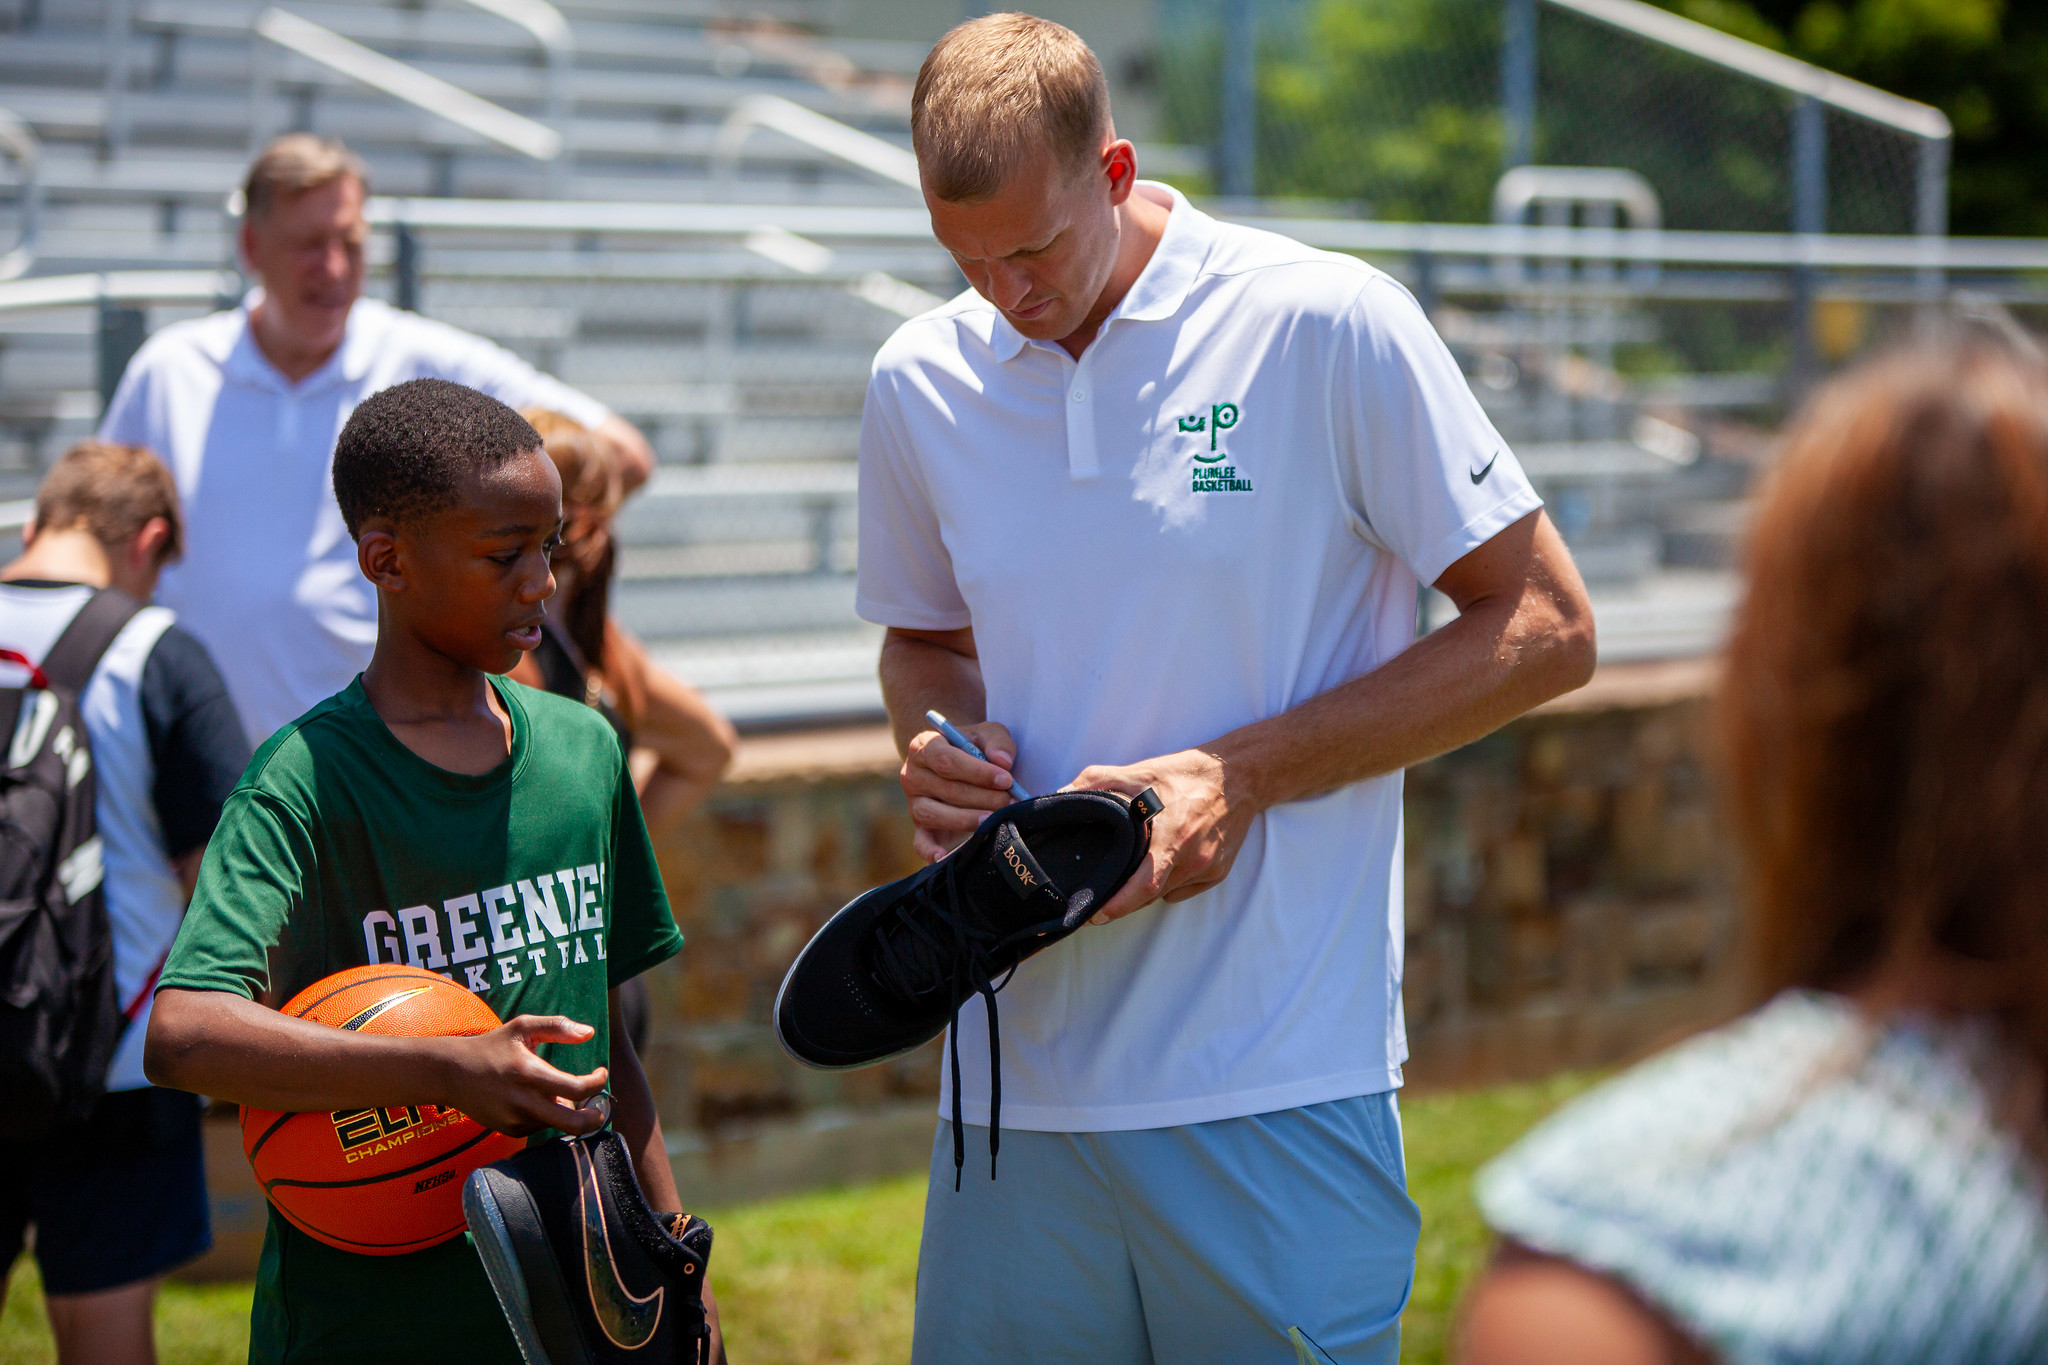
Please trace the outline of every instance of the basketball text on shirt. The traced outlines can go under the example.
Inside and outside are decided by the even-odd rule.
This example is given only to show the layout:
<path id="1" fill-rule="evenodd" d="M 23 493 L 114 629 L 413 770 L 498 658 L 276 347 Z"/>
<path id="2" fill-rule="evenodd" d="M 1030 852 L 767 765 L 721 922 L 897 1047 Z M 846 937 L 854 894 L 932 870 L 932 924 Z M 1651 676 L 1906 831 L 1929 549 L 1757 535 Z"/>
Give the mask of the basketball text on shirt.
<path id="1" fill-rule="evenodd" d="M 438 910 L 428 903 L 393 911 L 377 909 L 361 917 L 368 962 L 402 962 L 453 977 L 445 968 L 459 967 L 466 978 L 459 982 L 476 993 L 547 974 L 551 965 L 557 970 L 606 958 L 603 907 L 605 866 L 603 862 L 550 872 L 443 900 Z"/>

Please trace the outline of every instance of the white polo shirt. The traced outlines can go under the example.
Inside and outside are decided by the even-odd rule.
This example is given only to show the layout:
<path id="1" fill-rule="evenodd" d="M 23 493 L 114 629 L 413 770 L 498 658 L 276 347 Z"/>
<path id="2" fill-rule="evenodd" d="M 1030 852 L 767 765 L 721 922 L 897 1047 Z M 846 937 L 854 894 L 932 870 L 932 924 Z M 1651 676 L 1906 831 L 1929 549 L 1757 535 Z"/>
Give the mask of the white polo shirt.
<path id="1" fill-rule="evenodd" d="M 1140 189 L 1172 200 L 1168 227 L 1149 264 L 1078 363 L 1057 345 L 1028 341 L 971 291 L 903 326 L 879 352 L 867 396 L 860 456 L 859 614 L 880 625 L 939 630 L 973 626 L 990 716 L 1011 728 L 1025 787 L 1051 792 L 1091 763 L 1122 764 L 1181 750 L 1283 711 L 1384 664 L 1413 640 L 1418 586 L 1541 504 L 1419 308 L 1400 284 L 1365 263 L 1208 217 L 1162 185 Z M 1003 1123 L 1028 1130 L 1095 1131 L 1174 1126 L 1283 1109 L 1397 1088 L 1407 1051 L 1398 998 L 1403 950 L 1400 773 L 1273 809 L 1256 819 L 1229 879 L 1204 895 L 1083 930 L 1024 964 L 1002 996 Z M 982 1005 L 971 1000 L 959 1020 L 966 1115 L 987 1122 L 988 1071 Z"/>
<path id="2" fill-rule="evenodd" d="M 100 426 L 103 440 L 148 447 L 165 460 L 176 478 L 185 516 L 186 554 L 163 573 L 157 596 L 214 657 L 254 744 L 347 684 L 369 661 L 376 633 L 375 591 L 361 573 L 330 484 L 337 435 L 357 404 L 372 393 L 413 378 L 437 377 L 472 386 L 517 408 L 540 405 L 592 426 L 608 417 L 608 409 L 489 341 L 367 298 L 353 305 L 344 342 L 323 367 L 294 385 L 257 348 L 247 323 L 260 289 L 238 309 L 171 325 L 152 336 L 129 365 Z"/>

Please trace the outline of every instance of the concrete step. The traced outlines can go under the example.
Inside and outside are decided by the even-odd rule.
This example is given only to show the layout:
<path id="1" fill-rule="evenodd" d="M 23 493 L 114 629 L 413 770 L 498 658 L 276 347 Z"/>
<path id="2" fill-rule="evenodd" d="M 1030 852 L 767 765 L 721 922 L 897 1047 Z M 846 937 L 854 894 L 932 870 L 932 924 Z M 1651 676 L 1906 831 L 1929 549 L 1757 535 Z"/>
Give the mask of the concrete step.
<path id="1" fill-rule="evenodd" d="M 725 74 L 738 69 L 788 74 L 854 66 L 852 57 L 829 44 L 800 34 L 765 40 L 747 35 L 709 32 L 685 7 L 664 4 L 636 22 L 571 16 L 576 63 L 591 66 L 642 66 L 653 64 Z M 407 58 L 427 54 L 492 55 L 525 65 L 534 59 L 538 45 L 528 32 L 499 18 L 462 5 L 440 8 L 298 2 L 291 12 L 352 39 Z M 226 38 L 245 37 L 264 4 L 217 0 L 154 0 L 136 7 L 134 24 L 139 31 Z M 901 65 L 913 44 L 880 46 L 861 55 Z"/>
<path id="2" fill-rule="evenodd" d="M 621 513 L 617 526 L 623 551 L 622 570 L 627 576 L 657 578 L 739 572 L 730 558 L 736 546 L 757 546 L 761 551 L 744 572 L 786 573 L 852 569 L 857 469 L 851 460 L 826 463 L 774 462 L 661 469 Z"/>
<path id="3" fill-rule="evenodd" d="M 855 621 L 834 630 L 782 635 L 649 641 L 654 661 L 700 688 L 715 706 L 741 726 L 750 728 L 819 716 L 881 716 L 882 706 L 876 667 L 882 629 Z"/>
<path id="4" fill-rule="evenodd" d="M 855 413 L 865 389 L 875 347 L 886 337 L 888 328 L 874 327 L 879 334 L 864 347 L 785 344 L 722 346 L 662 344 L 643 340 L 570 340 L 559 347 L 555 371 L 563 381 L 580 386 L 602 384 L 648 385 L 671 381 L 677 376 L 718 374 L 721 382 L 762 394 L 762 406 L 797 400 L 800 391 L 822 388 L 852 393 Z"/>
<path id="5" fill-rule="evenodd" d="M 810 75 L 830 62 L 830 53 L 800 67 L 742 61 L 718 66 L 718 52 L 745 53 L 736 43 L 713 49 L 692 35 L 692 48 L 702 56 L 697 63 L 645 59 L 660 64 L 653 69 L 618 70 L 591 63 L 580 47 L 567 74 L 567 93 L 576 109 L 634 109 L 649 117 L 725 110 L 746 94 L 773 94 L 837 118 L 882 128 L 908 128 L 908 84 L 901 82 L 867 83 L 846 62 L 835 89 Z M 249 26 L 221 27 L 180 22 L 171 16 L 209 8 L 182 0 L 153 10 L 164 21 L 152 26 L 168 34 L 191 34 L 168 59 L 139 45 L 131 51 L 132 88 L 245 91 L 249 80 Z M 361 38 L 346 27 L 323 23 L 312 7 L 293 5 L 291 13 L 339 31 L 431 75 L 497 103 L 537 116 L 549 97 L 549 84 L 530 38 L 523 49 L 499 61 L 437 52 L 437 44 Z M 295 55 L 273 68 L 282 83 L 345 91 L 352 82 L 323 65 Z M 18 78 L 33 84 L 58 83 L 31 68 Z M 511 36 L 522 31 L 480 14 L 476 17 Z M 397 32 L 410 26 L 400 23 L 368 26 Z M 383 12 L 390 19 L 408 18 L 397 11 Z M 19 62 L 0 71 L 24 71 Z M 69 76 L 76 68 L 66 65 L 58 73 Z"/>
<path id="6" fill-rule="evenodd" d="M 615 587 L 613 607 L 625 625 L 647 639 L 664 641 L 759 634 L 764 636 L 849 628 L 855 623 L 853 576 L 845 572 L 777 576 L 669 579 L 622 578 Z"/>
<path id="7" fill-rule="evenodd" d="M 693 682 L 739 723 L 756 728 L 807 715 L 881 714 L 881 701 L 875 666 L 881 630 L 857 621 L 851 613 L 849 586 L 848 609 L 837 625 L 774 634 L 666 636 L 643 630 L 656 661 Z M 1716 650 L 1723 641 L 1740 593 L 1739 578 L 1728 572 L 1663 569 L 1633 586 L 1596 586 L 1592 596 L 1603 664 L 1701 657 Z M 1440 596 L 1430 618 L 1437 625 L 1456 614 Z"/>
<path id="8" fill-rule="evenodd" d="M 306 121 L 308 131 L 341 139 L 365 153 L 395 147 L 513 159 L 481 136 L 355 86 L 337 87 L 310 101 Z M 133 130 L 133 147 L 210 148 L 225 151 L 249 146 L 250 109 L 247 91 L 137 92 L 126 96 L 126 115 Z M 576 157 L 613 162 L 682 162 L 709 166 L 720 159 L 720 121 L 711 117 L 688 123 L 614 117 L 579 116 L 569 121 L 565 136 Z M 104 93 L 0 83 L 0 105 L 28 122 L 44 140 L 97 143 L 106 136 L 109 104 Z M 866 179 L 805 145 L 765 129 L 748 140 L 743 161 L 752 170 L 799 168 L 829 181 Z M 694 107 L 724 110 L 736 95 Z M 678 108 L 688 103 L 678 91 Z"/>

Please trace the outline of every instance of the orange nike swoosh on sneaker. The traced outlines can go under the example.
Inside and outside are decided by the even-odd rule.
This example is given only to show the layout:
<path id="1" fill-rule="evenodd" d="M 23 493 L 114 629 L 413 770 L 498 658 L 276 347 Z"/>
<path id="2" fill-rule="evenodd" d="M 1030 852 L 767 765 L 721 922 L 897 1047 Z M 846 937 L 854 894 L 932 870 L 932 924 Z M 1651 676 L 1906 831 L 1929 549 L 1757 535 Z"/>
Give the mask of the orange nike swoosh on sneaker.
<path id="1" fill-rule="evenodd" d="M 586 1280 L 595 1316 L 601 1329 L 613 1344 L 628 1351 L 645 1347 L 654 1336 L 660 1321 L 665 1290 L 662 1286 L 643 1296 L 636 1296 L 623 1285 L 611 1247 L 595 1165 L 587 1153 L 579 1146 L 572 1148 L 578 1179 L 578 1195 Z"/>

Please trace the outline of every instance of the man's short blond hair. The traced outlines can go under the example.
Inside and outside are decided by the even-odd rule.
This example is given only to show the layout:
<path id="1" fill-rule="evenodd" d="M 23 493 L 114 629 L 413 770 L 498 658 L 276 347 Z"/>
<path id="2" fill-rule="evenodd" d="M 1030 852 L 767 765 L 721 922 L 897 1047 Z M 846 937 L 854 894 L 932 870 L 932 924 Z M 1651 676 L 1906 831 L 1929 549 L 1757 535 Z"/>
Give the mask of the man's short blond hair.
<path id="1" fill-rule="evenodd" d="M 1099 61 L 1080 36 L 1059 24 L 1023 13 L 998 13 L 961 23 L 943 36 L 923 61 L 912 95 L 912 139 L 925 189 L 944 202 L 973 202 L 994 196 L 1010 173 L 1040 150 L 1049 151 L 1058 163 L 1074 171 L 1093 165 L 1112 128 L 1107 84 Z"/>
<path id="2" fill-rule="evenodd" d="M 245 216 L 251 220 L 262 218 L 279 200 L 291 198 L 348 177 L 367 189 L 367 171 L 361 159 L 338 140 L 326 139 L 305 132 L 283 135 L 269 143 L 251 164 L 243 186 Z"/>
<path id="3" fill-rule="evenodd" d="M 168 468 L 147 448 L 96 441 L 81 442 L 67 451 L 44 478 L 35 498 L 35 524 L 38 532 L 84 529 L 110 550 L 129 545 L 155 517 L 164 519 L 169 530 L 159 554 L 159 565 L 180 557 L 183 547 L 183 529 L 176 484 Z"/>

